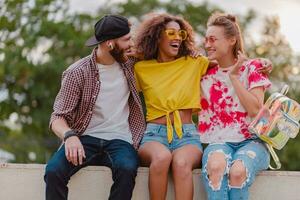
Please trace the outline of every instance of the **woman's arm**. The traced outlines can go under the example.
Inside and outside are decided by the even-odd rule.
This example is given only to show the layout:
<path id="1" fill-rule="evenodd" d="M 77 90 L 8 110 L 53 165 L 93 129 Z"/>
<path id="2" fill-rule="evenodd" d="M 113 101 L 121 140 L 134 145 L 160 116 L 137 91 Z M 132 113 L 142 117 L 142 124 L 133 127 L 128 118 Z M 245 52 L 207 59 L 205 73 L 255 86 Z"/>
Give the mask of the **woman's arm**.
<path id="1" fill-rule="evenodd" d="M 250 117 L 255 117 L 259 111 L 263 104 L 264 98 L 264 90 L 262 86 L 254 88 L 249 91 L 244 87 L 240 81 L 237 76 L 233 75 L 229 75 L 230 78 L 233 86 L 238 97 L 242 105 L 246 110 Z"/>
<path id="2" fill-rule="evenodd" d="M 242 105 L 246 110 L 248 113 L 250 117 L 254 117 L 259 111 L 263 104 L 264 98 L 264 90 L 263 86 L 255 87 L 251 90 L 247 90 L 243 85 L 239 79 L 239 69 L 242 65 L 242 64 L 246 59 L 246 58 L 243 54 L 239 53 L 238 58 L 238 60 L 231 71 L 230 70 L 229 76 L 236 93 Z"/>

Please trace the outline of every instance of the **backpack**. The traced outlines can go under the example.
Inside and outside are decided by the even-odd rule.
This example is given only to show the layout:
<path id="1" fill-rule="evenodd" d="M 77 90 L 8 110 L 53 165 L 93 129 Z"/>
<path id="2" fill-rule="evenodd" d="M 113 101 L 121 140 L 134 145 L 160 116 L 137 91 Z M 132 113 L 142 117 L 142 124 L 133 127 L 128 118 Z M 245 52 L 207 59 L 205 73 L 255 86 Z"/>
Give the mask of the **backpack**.
<path id="1" fill-rule="evenodd" d="M 290 138 L 294 138 L 298 135 L 300 126 L 298 121 L 300 120 L 300 105 L 295 101 L 286 96 L 285 96 L 289 88 L 286 84 L 282 89 L 280 93 L 277 92 L 272 94 L 267 100 L 253 121 L 249 124 L 249 131 L 257 135 L 261 140 L 265 142 L 268 149 L 276 165 L 276 167 L 269 166 L 270 169 L 280 169 L 281 165 L 280 161 L 276 153 L 273 148 L 278 150 L 282 149 Z"/>

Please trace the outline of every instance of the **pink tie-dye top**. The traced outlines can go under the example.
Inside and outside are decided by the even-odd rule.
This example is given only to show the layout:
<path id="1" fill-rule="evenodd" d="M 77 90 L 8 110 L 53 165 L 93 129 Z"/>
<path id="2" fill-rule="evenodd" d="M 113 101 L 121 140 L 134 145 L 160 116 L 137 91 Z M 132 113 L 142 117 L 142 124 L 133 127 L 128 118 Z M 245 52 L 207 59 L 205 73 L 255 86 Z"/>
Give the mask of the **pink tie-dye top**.
<path id="1" fill-rule="evenodd" d="M 208 70 L 206 75 L 202 77 L 201 84 L 202 93 L 201 103 L 202 109 L 199 113 L 199 122 L 198 126 L 200 134 L 201 142 L 206 143 L 240 142 L 251 137 L 251 134 L 248 130 L 248 126 L 251 120 L 243 106 L 241 104 L 236 94 L 228 75 L 230 68 L 223 69 L 218 66 L 208 69 Z M 244 63 L 244 64 L 240 69 L 240 80 L 247 90 L 262 86 L 264 89 L 268 88 L 271 84 L 267 77 L 256 70 L 262 67 L 262 65 L 259 60 L 251 60 Z"/>

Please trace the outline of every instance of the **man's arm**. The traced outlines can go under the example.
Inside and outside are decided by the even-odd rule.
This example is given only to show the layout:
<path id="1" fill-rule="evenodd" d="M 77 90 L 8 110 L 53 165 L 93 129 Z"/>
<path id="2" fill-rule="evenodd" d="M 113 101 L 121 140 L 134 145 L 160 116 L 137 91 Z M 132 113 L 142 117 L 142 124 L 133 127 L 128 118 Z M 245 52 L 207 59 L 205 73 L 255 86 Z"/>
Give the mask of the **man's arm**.
<path id="1" fill-rule="evenodd" d="M 65 155 L 68 161 L 71 162 L 76 166 L 79 164 L 80 166 L 83 162 L 83 158 L 85 158 L 85 152 L 82 144 L 78 136 L 75 135 L 67 138 L 68 139 L 63 139 L 65 138 L 65 134 L 69 131 L 71 131 L 71 129 L 63 118 L 58 118 L 52 122 L 52 129 L 55 134 L 64 141 L 65 145 Z"/>
<path id="2" fill-rule="evenodd" d="M 51 116 L 50 124 L 50 128 L 60 139 L 64 140 L 65 146 L 65 151 L 66 159 L 70 162 L 72 162 L 76 167 L 78 164 L 82 164 L 82 161 L 85 156 L 84 149 L 75 131 L 72 131 L 70 126 L 67 122 L 73 121 L 74 111 L 76 108 L 81 94 L 79 85 L 78 80 L 78 76 L 76 76 L 76 72 L 72 71 L 64 71 L 62 78 L 62 82 L 60 90 L 55 100 L 54 106 L 54 110 Z M 65 137 L 67 132 L 69 132 L 69 136 Z"/>
<path id="3" fill-rule="evenodd" d="M 68 131 L 72 129 L 68 126 L 68 125 L 66 121 L 62 118 L 59 118 L 55 120 L 52 123 L 52 130 L 62 141 L 64 138 L 64 134 Z"/>

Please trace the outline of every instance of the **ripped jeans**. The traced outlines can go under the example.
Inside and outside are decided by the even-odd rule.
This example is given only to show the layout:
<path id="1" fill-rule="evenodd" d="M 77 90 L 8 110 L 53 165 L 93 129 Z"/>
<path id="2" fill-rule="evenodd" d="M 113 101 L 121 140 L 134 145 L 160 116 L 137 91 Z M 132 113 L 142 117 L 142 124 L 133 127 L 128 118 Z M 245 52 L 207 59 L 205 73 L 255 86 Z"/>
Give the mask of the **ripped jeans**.
<path id="1" fill-rule="evenodd" d="M 256 174 L 262 170 L 267 169 L 270 161 L 270 156 L 268 151 L 264 144 L 258 139 L 250 139 L 237 143 L 220 143 L 210 144 L 205 148 L 202 160 L 202 177 L 207 194 L 208 200 L 238 200 L 245 200 L 249 198 L 249 188 L 254 181 Z M 215 188 L 213 187 L 208 175 L 207 168 L 207 163 L 210 156 L 214 152 L 220 152 L 225 154 L 226 166 L 222 177 L 220 177 L 220 184 Z M 246 179 L 244 183 L 240 186 L 230 186 L 229 175 L 230 169 L 233 163 L 238 160 L 241 161 L 246 169 Z"/>

